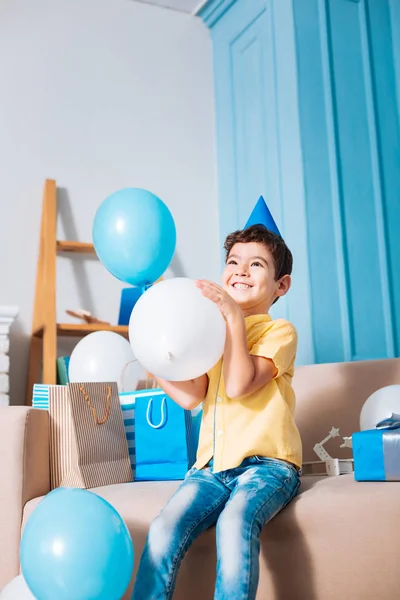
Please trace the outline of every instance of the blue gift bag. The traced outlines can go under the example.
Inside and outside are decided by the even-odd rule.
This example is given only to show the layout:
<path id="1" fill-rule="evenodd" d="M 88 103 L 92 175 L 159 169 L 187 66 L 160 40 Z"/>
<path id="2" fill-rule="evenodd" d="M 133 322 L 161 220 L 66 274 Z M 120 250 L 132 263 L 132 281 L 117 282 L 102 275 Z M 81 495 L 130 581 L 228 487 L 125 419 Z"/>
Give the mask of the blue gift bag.
<path id="1" fill-rule="evenodd" d="M 143 481 L 158 480 L 182 480 L 194 463 L 197 446 L 197 434 L 193 426 L 191 411 L 185 410 L 172 401 L 161 389 L 154 389 L 135 392 L 135 455 L 136 459 L 135 480 Z"/>

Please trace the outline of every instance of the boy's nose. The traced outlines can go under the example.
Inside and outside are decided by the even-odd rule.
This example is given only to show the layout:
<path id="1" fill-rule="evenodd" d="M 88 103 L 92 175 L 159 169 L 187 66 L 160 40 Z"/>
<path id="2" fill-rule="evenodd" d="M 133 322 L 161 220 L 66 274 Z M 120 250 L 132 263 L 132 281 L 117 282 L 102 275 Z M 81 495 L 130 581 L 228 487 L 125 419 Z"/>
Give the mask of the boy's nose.
<path id="1" fill-rule="evenodd" d="M 248 275 L 248 270 L 246 266 L 242 266 L 240 265 L 237 267 L 236 274 L 238 276 L 244 277 Z"/>

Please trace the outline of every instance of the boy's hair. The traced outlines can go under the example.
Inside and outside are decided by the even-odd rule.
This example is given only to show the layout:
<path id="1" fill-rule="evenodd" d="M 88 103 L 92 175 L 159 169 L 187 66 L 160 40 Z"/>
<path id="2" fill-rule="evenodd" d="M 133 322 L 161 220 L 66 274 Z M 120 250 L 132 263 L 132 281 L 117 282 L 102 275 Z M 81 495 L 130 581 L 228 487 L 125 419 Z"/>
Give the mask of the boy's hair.
<path id="1" fill-rule="evenodd" d="M 267 229 L 264 225 L 256 224 L 242 230 L 238 230 L 228 235 L 223 246 L 226 252 L 226 259 L 227 259 L 233 246 L 237 243 L 249 243 L 254 242 L 263 244 L 267 247 L 273 258 L 275 271 L 275 281 L 277 281 L 285 275 L 291 275 L 293 264 L 293 259 L 292 254 L 282 237 Z"/>

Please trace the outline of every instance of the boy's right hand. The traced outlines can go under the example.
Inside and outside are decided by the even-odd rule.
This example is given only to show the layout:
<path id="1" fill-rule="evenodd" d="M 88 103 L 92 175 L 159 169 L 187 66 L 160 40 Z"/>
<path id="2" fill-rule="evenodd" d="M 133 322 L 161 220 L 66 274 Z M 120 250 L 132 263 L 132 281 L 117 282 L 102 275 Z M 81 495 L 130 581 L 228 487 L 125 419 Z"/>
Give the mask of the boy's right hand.
<path id="1" fill-rule="evenodd" d="M 239 306 L 231 296 L 217 284 L 213 282 L 205 280 L 197 280 L 195 285 L 199 288 L 203 295 L 215 303 L 226 321 L 237 318 L 242 319 L 243 317 L 242 312 Z"/>

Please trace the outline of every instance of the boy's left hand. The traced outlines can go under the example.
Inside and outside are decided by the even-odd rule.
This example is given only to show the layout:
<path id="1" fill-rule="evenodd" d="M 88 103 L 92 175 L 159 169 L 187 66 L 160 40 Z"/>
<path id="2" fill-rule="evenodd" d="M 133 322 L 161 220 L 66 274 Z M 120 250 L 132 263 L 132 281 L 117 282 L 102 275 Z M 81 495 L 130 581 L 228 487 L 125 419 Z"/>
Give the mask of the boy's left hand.
<path id="1" fill-rule="evenodd" d="M 208 298 L 216 304 L 220 310 L 226 321 L 238 316 L 243 316 L 239 306 L 228 293 L 223 290 L 220 286 L 213 282 L 205 280 L 197 280 L 196 284 L 204 296 Z"/>

